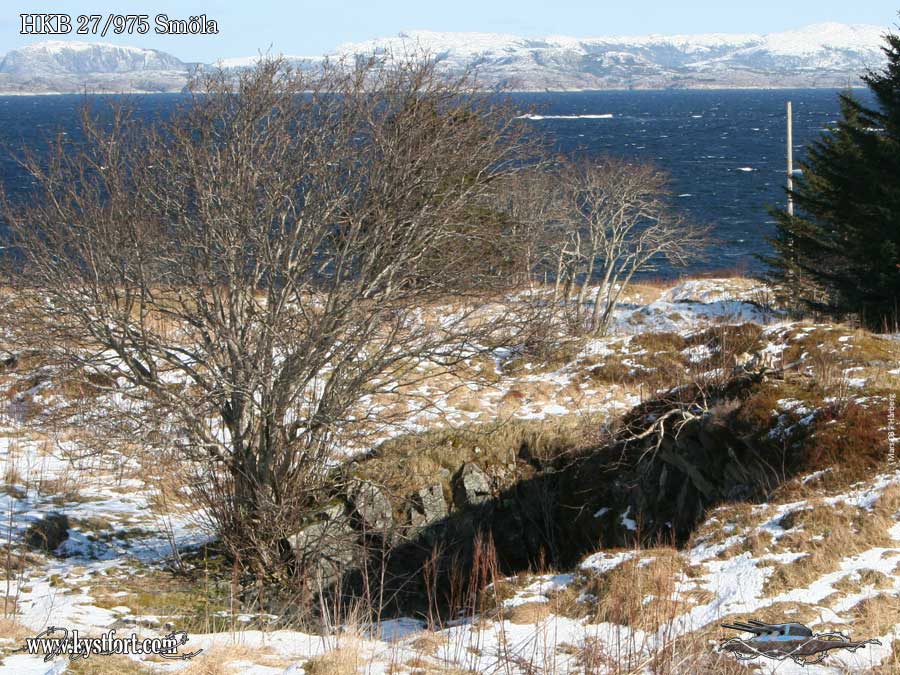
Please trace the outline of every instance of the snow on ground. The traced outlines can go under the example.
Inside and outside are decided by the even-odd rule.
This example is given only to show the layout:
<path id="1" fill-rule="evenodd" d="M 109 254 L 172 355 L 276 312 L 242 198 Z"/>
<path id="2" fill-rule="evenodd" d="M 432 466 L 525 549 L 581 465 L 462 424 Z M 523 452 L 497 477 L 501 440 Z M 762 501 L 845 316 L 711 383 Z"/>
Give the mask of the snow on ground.
<path id="1" fill-rule="evenodd" d="M 51 514 L 64 513 L 71 525 L 68 536 L 54 554 L 26 567 L 21 574 L 13 574 L 6 591 L 7 596 L 15 599 L 17 622 L 36 632 L 52 625 L 92 632 L 131 620 L 128 607 L 108 609 L 96 606 L 90 591 L 100 579 L 131 574 L 137 565 L 155 565 L 170 558 L 175 550 L 198 545 L 211 538 L 198 526 L 201 514 L 186 512 L 163 513 L 153 505 L 154 490 L 143 481 L 122 477 L 89 461 L 68 456 L 64 449 L 66 444 L 50 438 L 34 439 L 16 425 L 0 427 L 0 465 L 4 478 L 0 503 L 3 525 L 0 529 L 0 540 L 7 546 L 21 544 L 29 526 Z M 4 659 L 0 673 L 58 672 L 59 663 L 43 664 L 40 659 L 20 655 Z M 119 472 L 128 463 L 121 462 Z"/>
<path id="2" fill-rule="evenodd" d="M 628 347 L 628 338 L 639 334 L 667 332 L 691 333 L 715 325 L 732 325 L 750 322 L 773 327 L 785 326 L 777 312 L 764 308 L 765 300 L 771 294 L 764 285 L 747 278 L 685 280 L 657 293 L 658 297 L 649 302 L 640 291 L 627 293 L 615 311 L 608 336 L 585 340 L 574 359 L 552 370 L 540 369 L 521 355 L 517 347 L 501 347 L 493 350 L 493 369 L 489 374 L 481 363 L 472 362 L 473 371 L 491 375 L 489 380 L 461 387 L 458 378 L 434 379 L 409 392 L 414 398 L 406 403 L 408 414 L 381 425 L 368 436 L 365 445 L 350 441 L 346 447 L 347 454 L 355 454 L 395 436 L 444 427 L 454 427 L 504 418 L 534 420 L 569 414 L 575 410 L 583 414 L 608 415 L 625 411 L 640 402 L 640 392 L 616 385 L 596 387 L 578 381 L 587 367 L 577 359 L 591 357 L 591 366 L 602 365 L 605 357 L 645 353 Z M 379 415 L 392 405 L 367 396 L 361 403 L 360 419 Z M 711 355 L 707 347 L 693 347 L 689 355 L 691 361 L 699 362 Z M 521 366 L 515 375 L 506 374 L 505 367 L 513 363 Z M 449 315 L 452 311 L 441 309 L 436 315 Z"/>
<path id="3" fill-rule="evenodd" d="M 705 327 L 717 322 L 735 324 L 749 322 L 768 324 L 777 319 L 777 314 L 762 308 L 761 303 L 767 296 L 766 286 L 744 279 L 700 279 L 684 281 L 663 292 L 658 299 L 649 303 L 622 304 L 616 311 L 613 332 L 632 334 L 647 332 L 684 331 Z"/>
<path id="4" fill-rule="evenodd" d="M 648 570 L 655 557 L 637 550 L 601 551 L 586 558 L 576 569 L 506 581 L 518 586 L 493 615 L 464 617 L 433 632 L 413 618 L 386 621 L 377 626 L 354 626 L 325 637 L 292 631 L 235 630 L 190 636 L 189 648 L 213 654 L 228 647 L 236 673 L 302 673 L 306 662 L 338 648 L 356 653 L 360 673 L 416 673 L 415 663 L 425 663 L 439 673 L 442 668 L 459 667 L 480 673 L 576 672 L 588 653 L 602 653 L 606 658 L 644 660 L 677 637 L 699 632 L 703 650 L 713 650 L 718 639 L 732 636 L 714 626 L 730 615 L 756 615 L 776 606 L 781 611 L 812 611 L 817 617 L 809 626 L 852 625 L 852 614 L 865 600 L 900 592 L 900 512 L 892 514 L 888 534 L 898 543 L 845 552 L 835 566 L 803 586 L 772 593 L 766 586 L 778 569 L 801 561 L 807 553 L 781 549 L 781 542 L 792 531 L 784 521 L 786 514 L 837 505 L 872 513 L 886 491 L 900 489 L 900 472 L 883 474 L 852 490 L 821 500 L 804 499 L 752 508 L 748 522 L 733 521 L 727 508 L 714 510 L 703 527 L 717 536 L 701 536 L 678 555 L 686 569 L 676 573 L 674 612 L 659 630 L 592 620 L 590 611 L 568 615 L 559 599 L 569 593 L 575 607 L 590 607 L 599 599 L 581 586 L 627 569 Z M 64 434 L 27 432 L 17 422 L 14 397 L 0 432 L 0 467 L 3 471 L 0 517 L 6 548 L 19 544 L 29 525 L 53 512 L 64 512 L 73 524 L 69 538 L 52 556 L 32 555 L 21 574 L 12 579 L 6 594 L 17 599 L 17 621 L 35 633 L 50 624 L 96 633 L 110 627 L 147 636 L 164 634 L 166 618 L 134 613 L 123 590 L 121 605 L 116 605 L 116 580 L 143 570 L 160 570 L 173 551 L 197 547 L 209 539 L 199 512 L 161 509 L 153 488 L 126 456 L 109 467 L 75 460 L 68 451 Z M 823 327 L 797 327 L 764 308 L 765 289 L 747 280 L 685 280 L 648 301 L 632 298 L 616 311 L 611 335 L 585 342 L 571 360 L 548 370 L 526 361 L 511 374 L 505 367 L 519 358 L 514 349 L 499 350 L 484 382 L 425 383 L 415 391 L 429 406 L 407 408 L 400 421 L 379 429 L 373 437 L 382 439 L 405 432 L 495 419 L 501 414 L 522 419 L 537 419 L 579 411 L 612 414 L 638 403 L 637 393 L 617 385 L 581 386 L 579 359 L 641 358 L 630 343 L 633 336 L 650 331 L 691 333 L 715 323 L 753 322 L 766 325 L 764 352 L 777 357 L 795 335 L 813 335 Z M 757 663 L 762 672 L 819 674 L 862 671 L 883 661 L 900 635 L 900 623 L 881 636 L 853 633 L 853 637 L 880 637 L 883 646 L 832 654 L 823 665 L 799 666 L 789 662 Z M 61 673 L 65 662 L 44 663 L 36 657 L 9 654 L 10 642 L 0 637 L 1 673 Z M 856 584 L 850 593 L 836 593 L 838 585 L 878 572 L 888 579 L 887 586 Z M 778 400 L 780 412 L 815 414 L 795 399 Z M 770 538 L 764 551 L 738 550 L 755 533 Z M 190 664 L 150 662 L 143 664 L 160 672 L 172 672 Z M 865 385 L 865 374 L 852 369 L 843 373 L 853 388 Z M 390 403 L 373 399 L 362 402 L 369 412 L 388 408 Z M 95 596 L 105 583 L 114 600 L 99 604 Z M 693 347 L 688 360 L 702 362 L 709 354 Z M 856 339 L 847 334 L 837 344 L 851 347 Z M 822 477 L 823 471 L 802 478 L 802 485 Z M 630 513 L 617 514 L 623 524 L 634 523 Z"/>

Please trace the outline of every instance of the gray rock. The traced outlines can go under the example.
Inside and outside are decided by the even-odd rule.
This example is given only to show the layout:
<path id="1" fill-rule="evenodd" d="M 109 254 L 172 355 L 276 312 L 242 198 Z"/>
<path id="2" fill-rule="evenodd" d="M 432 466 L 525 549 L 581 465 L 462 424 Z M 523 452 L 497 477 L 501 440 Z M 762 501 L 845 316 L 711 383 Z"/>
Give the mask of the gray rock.
<path id="1" fill-rule="evenodd" d="M 415 528 L 425 527 L 448 516 L 448 509 L 441 484 L 435 484 L 419 489 L 413 497 L 413 506 L 410 510 L 410 523 Z"/>
<path id="2" fill-rule="evenodd" d="M 448 510 L 442 487 L 439 483 L 420 489 L 417 494 L 422 506 L 422 511 L 428 523 L 446 517 Z"/>
<path id="3" fill-rule="evenodd" d="M 347 517 L 334 509 L 322 514 L 322 518 L 307 525 L 288 539 L 295 556 L 305 573 L 324 587 L 340 581 L 344 573 L 358 560 L 361 553 L 361 546 L 358 533 L 353 529 Z"/>
<path id="4" fill-rule="evenodd" d="M 461 468 L 454 481 L 453 496 L 455 505 L 459 507 L 483 503 L 491 499 L 491 491 L 487 475 L 475 463 L 467 463 Z"/>
<path id="5" fill-rule="evenodd" d="M 375 484 L 363 481 L 357 484 L 352 493 L 353 506 L 364 528 L 369 531 L 386 532 L 393 526 L 393 515 L 391 503 L 382 491 Z"/>

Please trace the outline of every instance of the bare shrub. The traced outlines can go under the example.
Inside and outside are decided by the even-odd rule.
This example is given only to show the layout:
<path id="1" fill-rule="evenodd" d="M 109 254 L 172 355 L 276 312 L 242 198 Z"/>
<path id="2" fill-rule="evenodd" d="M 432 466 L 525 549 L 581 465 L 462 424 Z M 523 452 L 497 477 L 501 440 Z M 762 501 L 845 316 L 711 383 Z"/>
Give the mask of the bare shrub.
<path id="1" fill-rule="evenodd" d="M 493 306 L 490 321 L 477 318 L 486 296 L 508 286 L 512 277 L 506 237 L 514 228 L 492 210 L 498 187 L 533 155 L 507 105 L 475 91 L 468 73 L 450 81 L 438 75 L 432 61 L 412 60 L 329 65 L 313 76 L 269 59 L 234 78 L 221 72 L 207 74 L 193 84 L 193 95 L 171 117 L 149 123 L 127 107 L 83 112 L 81 142 L 59 136 L 46 158 L 27 155 L 21 159 L 37 183 L 30 200 L 4 201 L 4 215 L 14 234 L 19 261 L 12 318 L 19 342 L 58 354 L 77 373 L 93 374 L 91 410 L 79 410 L 79 422 L 103 433 L 109 443 L 138 439 L 153 449 L 176 453 L 192 471 L 193 489 L 239 566 L 259 579 L 283 574 L 292 561 L 287 539 L 308 512 L 334 488 L 331 464 L 350 424 L 369 413 L 353 408 L 364 398 L 392 388 L 413 360 L 447 367 L 491 343 L 493 334 L 515 335 L 515 324 L 502 307 Z M 453 297 L 454 309 L 430 324 L 420 321 L 420 309 Z"/>
<path id="2" fill-rule="evenodd" d="M 650 165 L 634 165 L 622 160 L 608 159 L 602 161 L 565 163 L 560 170 L 560 181 L 565 188 L 566 228 L 563 243 L 559 250 L 555 298 L 570 309 L 572 322 L 579 331 L 600 335 L 608 330 L 615 309 L 625 289 L 636 273 L 653 271 L 662 260 L 671 265 L 680 265 L 699 254 L 705 241 L 706 229 L 683 222 L 668 205 L 665 174 Z"/>

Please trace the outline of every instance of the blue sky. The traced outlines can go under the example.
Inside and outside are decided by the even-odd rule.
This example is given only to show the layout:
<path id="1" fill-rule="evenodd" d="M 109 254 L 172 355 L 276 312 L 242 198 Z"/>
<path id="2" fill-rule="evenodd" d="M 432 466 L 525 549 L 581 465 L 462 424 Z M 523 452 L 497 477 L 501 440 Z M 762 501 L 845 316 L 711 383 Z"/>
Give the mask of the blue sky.
<path id="1" fill-rule="evenodd" d="M 64 3 L 4 0 L 0 12 L 0 53 L 36 41 L 35 36 L 21 36 L 19 13 L 40 11 L 85 14 L 150 14 L 151 33 L 141 36 L 107 36 L 104 41 L 163 49 L 185 60 L 211 61 L 221 57 L 252 55 L 271 46 L 274 52 L 299 55 L 321 54 L 343 42 L 386 36 L 409 29 L 504 32 L 532 37 L 560 34 L 582 37 L 619 34 L 722 32 L 772 32 L 824 21 L 897 25 L 898 0 L 754 0 L 750 2 L 675 0 L 409 0 L 281 0 L 218 0 L 171 2 L 167 0 L 81 0 Z M 153 34 L 153 17 L 161 12 L 180 19 L 203 13 L 218 22 L 218 36 L 169 36 Z M 73 35 L 61 39 L 79 39 Z"/>

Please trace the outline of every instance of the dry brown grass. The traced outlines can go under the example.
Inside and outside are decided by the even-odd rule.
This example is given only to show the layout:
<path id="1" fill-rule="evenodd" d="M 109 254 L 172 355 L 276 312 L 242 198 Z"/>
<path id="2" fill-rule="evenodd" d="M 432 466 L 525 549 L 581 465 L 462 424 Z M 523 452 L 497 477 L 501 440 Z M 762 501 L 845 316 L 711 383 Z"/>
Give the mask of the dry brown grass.
<path id="1" fill-rule="evenodd" d="M 557 385 L 551 382 L 543 381 L 530 381 L 526 382 L 521 382 L 517 383 L 516 388 L 524 393 L 528 401 L 534 403 L 545 403 L 549 401 L 556 395 L 557 389 Z"/>
<path id="2" fill-rule="evenodd" d="M 519 604 L 509 608 L 504 611 L 504 618 L 511 623 L 518 625 L 535 625 L 547 619 L 552 614 L 550 602 L 542 602 L 534 601 Z"/>
<path id="3" fill-rule="evenodd" d="M 594 601 L 587 596 L 582 596 L 582 592 L 589 581 L 589 576 L 578 572 L 574 577 L 574 581 L 559 589 L 554 589 L 545 595 L 548 600 L 547 605 L 550 613 L 557 616 L 576 619 L 583 619 L 593 615 L 595 608 Z"/>
<path id="4" fill-rule="evenodd" d="M 410 647 L 418 652 L 433 656 L 440 648 L 448 643 L 449 637 L 447 634 L 435 631 L 424 631 L 410 641 Z"/>
<path id="5" fill-rule="evenodd" d="M 0 640 L 6 640 L 15 643 L 21 643 L 27 637 L 34 636 L 35 632 L 12 618 L 6 617 L 0 618 Z"/>
<path id="6" fill-rule="evenodd" d="M 52 379 L 42 391 L 43 396 L 57 396 L 71 400 L 97 397 L 115 387 L 115 381 L 110 377 L 101 373 L 90 371 L 75 371 L 59 377 Z"/>
<path id="7" fill-rule="evenodd" d="M 609 622 L 647 631 L 655 631 L 673 619 L 679 612 L 684 600 L 676 595 L 676 583 L 687 565 L 684 558 L 675 548 L 654 548 L 641 551 L 640 555 L 625 561 L 615 568 L 601 575 L 591 576 L 580 590 L 597 598 L 593 610 L 592 622 Z"/>
<path id="8" fill-rule="evenodd" d="M 741 538 L 741 540 L 724 549 L 717 554 L 717 558 L 722 559 L 728 559 L 745 553 L 749 553 L 755 558 L 772 551 L 774 537 L 771 533 L 764 531 L 751 531 Z"/>
<path id="9" fill-rule="evenodd" d="M 793 371 L 812 377 L 829 396 L 845 399 L 858 391 L 848 384 L 848 369 L 853 369 L 852 377 L 866 377 L 866 392 L 868 396 L 885 395 L 891 391 L 895 391 L 900 379 L 888 372 L 900 359 L 900 344 L 883 336 L 842 325 L 818 325 L 814 326 L 798 326 L 785 331 L 781 337 L 786 345 L 781 361 Z"/>
<path id="10" fill-rule="evenodd" d="M 603 362 L 589 369 L 586 375 L 590 381 L 596 384 L 633 384 L 640 381 L 647 372 L 645 369 L 624 363 L 627 358 L 619 354 L 614 354 L 605 358 Z"/>
<path id="11" fill-rule="evenodd" d="M 861 586 L 871 586 L 880 589 L 888 589 L 893 587 L 893 580 L 884 573 L 880 571 L 871 569 L 862 569 L 858 570 L 859 582 Z"/>
<path id="12" fill-rule="evenodd" d="M 866 378 L 866 391 L 883 395 L 888 395 L 892 392 L 897 392 L 900 388 L 900 374 L 890 371 L 896 368 L 883 365 L 869 366 L 864 367 L 858 372 L 854 374 L 854 377 Z"/>
<path id="13" fill-rule="evenodd" d="M 501 376 L 497 371 L 496 364 L 493 358 L 485 354 L 480 354 L 454 365 L 451 376 L 458 383 L 464 382 L 476 384 L 480 387 L 486 387 L 495 384 L 500 380 Z"/>
<path id="14" fill-rule="evenodd" d="M 897 363 L 900 359 L 900 345 L 896 341 L 871 332 L 842 325 L 817 326 L 812 330 L 802 330 L 803 326 L 792 329 L 786 335 L 787 347 L 784 353 L 785 363 L 801 362 L 805 368 L 826 379 L 833 364 L 844 367 L 861 366 Z"/>
<path id="15" fill-rule="evenodd" d="M 589 637 L 579 648 L 572 648 L 571 652 L 584 675 L 637 675 L 641 673 L 653 673 L 657 675 L 743 675 L 757 671 L 758 665 L 741 663 L 729 654 L 722 654 L 715 651 L 717 640 L 712 626 L 700 630 L 688 632 L 672 639 L 664 638 L 661 645 L 648 657 L 643 644 L 627 640 L 615 645 L 608 645 Z"/>
<path id="16" fill-rule="evenodd" d="M 840 487 L 871 476 L 873 470 L 884 464 L 887 453 L 886 433 L 884 429 L 887 418 L 887 405 L 870 404 L 864 405 L 851 401 L 844 404 L 833 404 L 824 406 L 817 417 L 811 434 L 804 439 L 803 447 L 804 457 L 802 461 L 805 468 L 810 471 L 827 468 L 834 468 L 825 479 L 825 483 Z"/>
<path id="17" fill-rule="evenodd" d="M 887 402 L 874 396 L 861 403 L 835 391 L 831 391 L 815 378 L 793 377 L 784 380 L 772 379 L 754 387 L 748 398 L 743 401 L 735 416 L 736 431 L 753 439 L 754 443 L 772 453 L 774 461 L 779 461 L 788 476 L 799 476 L 794 480 L 789 480 L 777 489 L 774 498 L 788 500 L 803 499 L 828 493 L 834 494 L 886 467 L 887 447 L 885 426 L 887 418 Z M 792 410 L 783 410 L 778 402 L 784 399 L 799 401 L 802 407 Z M 798 478 L 815 471 L 825 471 L 811 484 L 805 484 Z M 816 411 L 814 416 L 804 419 L 810 411 Z M 773 436 L 769 433 L 777 428 L 780 434 Z"/>
<path id="18" fill-rule="evenodd" d="M 866 638 L 874 637 L 891 632 L 894 626 L 900 622 L 900 597 L 892 593 L 883 593 L 862 600 L 851 608 L 847 614 L 853 628 L 854 636 L 862 636 Z"/>
<path id="19" fill-rule="evenodd" d="M 146 487 L 149 506 L 152 512 L 164 516 L 197 509 L 190 493 L 192 480 L 195 480 L 192 469 L 172 453 L 147 453 L 139 447 L 125 449 L 135 460 L 135 474 L 132 478 L 143 481 Z"/>
<path id="20" fill-rule="evenodd" d="M 559 338 L 555 336 L 533 340 L 526 341 L 520 354 L 503 364 L 503 375 L 509 377 L 532 374 L 550 372 L 575 361 L 585 342 L 582 338 Z"/>
<path id="21" fill-rule="evenodd" d="M 198 656 L 191 660 L 190 664 L 182 671 L 183 675 L 231 675 L 236 672 L 235 668 L 231 666 L 230 660 L 218 651 L 217 652 L 205 653 Z"/>
<path id="22" fill-rule="evenodd" d="M 2 391 L 2 396 L 6 399 L 10 401 L 22 396 L 27 391 L 39 385 L 45 381 L 45 377 L 33 373 L 29 373 L 18 378 L 10 382 Z"/>
<path id="23" fill-rule="evenodd" d="M 309 659 L 304 665 L 305 675 L 356 675 L 362 666 L 366 663 L 359 644 L 356 640 L 350 639 L 343 642 L 337 647 L 319 656 Z"/>
<path id="24" fill-rule="evenodd" d="M 674 286 L 675 282 L 672 280 L 661 280 L 650 280 L 642 282 L 629 284 L 623 292 L 621 297 L 623 302 L 639 304 L 648 304 L 657 301 L 664 291 Z"/>
<path id="25" fill-rule="evenodd" d="M 497 410 L 500 415 L 507 416 L 515 413 L 525 404 L 526 396 L 523 392 L 515 388 L 512 388 L 504 394 L 497 405 Z"/>
<path id="26" fill-rule="evenodd" d="M 777 487 L 771 496 L 772 502 L 789 502 L 815 499 L 828 496 L 837 496 L 846 492 L 848 486 L 870 477 L 883 468 L 887 468 L 876 450 L 873 459 L 871 449 L 864 448 L 860 454 L 864 468 L 871 460 L 872 466 L 868 469 L 851 466 L 842 470 L 841 466 L 828 467 L 821 475 L 812 477 L 805 471 Z M 885 489 L 882 496 L 874 506 L 875 510 L 880 514 L 887 517 L 900 516 L 900 484 L 892 484 Z M 843 443 L 856 437 L 855 429 L 850 429 L 847 439 L 837 441 Z M 861 429 L 861 436 L 870 435 L 871 429 Z M 812 444 L 812 440 L 804 442 Z M 887 437 L 882 429 L 881 433 Z"/>
<path id="27" fill-rule="evenodd" d="M 765 592 L 769 597 L 791 589 L 804 588 L 823 575 L 836 570 L 841 560 L 856 553 L 879 546 L 891 546 L 895 543 L 886 532 L 894 522 L 885 516 L 839 502 L 834 504 L 813 504 L 813 508 L 798 510 L 791 517 L 791 529 L 779 539 L 779 545 L 785 550 L 808 554 L 792 562 L 777 566 L 765 585 Z"/>
<path id="28" fill-rule="evenodd" d="M 886 486 L 882 493 L 874 505 L 874 509 L 878 514 L 888 517 L 900 517 L 900 483 L 893 483 L 890 485 Z"/>
<path id="29" fill-rule="evenodd" d="M 95 656 L 88 658 L 78 658 L 70 660 L 65 672 L 74 675 L 151 675 L 156 672 L 146 665 L 134 659 L 124 656 L 113 655 L 109 656 Z M 220 675 L 217 673 L 210 673 L 210 675 Z M 178 671 L 184 673 L 187 671 Z"/>
<path id="30" fill-rule="evenodd" d="M 688 674 L 719 675 L 745 675 L 750 672 L 756 672 L 756 664 L 745 664 L 738 661 L 732 655 L 715 652 L 715 647 L 718 641 L 717 626 L 708 626 L 701 630 L 688 632 L 672 640 L 653 655 L 649 669 L 643 671 L 639 669 L 628 671 L 629 675 L 641 672 L 652 672 L 661 675 L 684 675 Z"/>
<path id="31" fill-rule="evenodd" d="M 145 569 L 134 569 L 132 574 L 104 578 L 98 586 L 89 589 L 94 605 L 103 608 L 126 606 L 135 617 L 150 616 L 172 621 L 178 629 L 205 633 L 232 629 L 230 616 L 224 615 L 230 607 L 229 595 L 230 585 L 221 559 L 210 557 L 209 561 L 193 560 L 199 565 L 192 576 L 180 575 L 167 570 Z"/>
<path id="32" fill-rule="evenodd" d="M 275 668 L 287 668 L 293 661 L 282 657 L 278 657 L 269 647 L 254 647 L 238 645 L 217 645 L 205 651 L 190 661 L 188 666 L 178 672 L 184 675 L 232 675 L 246 669 L 242 664 L 250 663 Z"/>
<path id="33" fill-rule="evenodd" d="M 762 334 L 763 330 L 761 326 L 753 323 L 747 323 L 735 325 L 723 324 L 715 325 L 693 334 L 687 341 L 690 346 L 705 346 L 711 354 L 706 361 L 699 363 L 697 367 L 706 369 L 715 368 L 721 369 L 725 372 L 730 372 L 737 363 L 736 359 L 739 355 L 748 354 L 753 355 L 763 348 Z"/>
<path id="34" fill-rule="evenodd" d="M 713 509 L 696 527 L 687 546 L 692 548 L 702 543 L 709 546 L 722 543 L 727 539 L 745 532 L 750 528 L 757 526 L 768 518 L 770 509 L 745 502 L 736 502 L 721 505 Z"/>
<path id="35" fill-rule="evenodd" d="M 376 456 L 359 464 L 356 470 L 359 477 L 383 486 L 392 495 L 408 495 L 420 488 L 439 482 L 445 486 L 445 496 L 450 494 L 448 478 L 467 462 L 477 463 L 487 474 L 506 476 L 510 479 L 528 478 L 535 470 L 522 456 L 545 461 L 586 446 L 596 437 L 598 416 L 574 414 L 535 421 L 508 419 L 488 424 L 475 424 L 456 429 L 444 429 L 402 436 L 383 443 L 378 449 Z"/>
<path id="36" fill-rule="evenodd" d="M 430 662 L 422 658 L 415 657 L 400 664 L 394 664 L 388 668 L 389 675 L 400 674 L 400 673 L 412 675 L 479 675 L 473 670 L 461 667 Z"/>
<path id="37" fill-rule="evenodd" d="M 630 345 L 636 349 L 645 350 L 649 353 L 655 355 L 669 354 L 670 355 L 677 355 L 689 345 L 689 341 L 684 337 L 677 333 L 671 332 L 648 332 L 635 335 L 632 339 Z"/>
<path id="38" fill-rule="evenodd" d="M 775 488 L 770 497 L 773 501 L 784 502 L 792 502 L 813 499 L 830 494 L 831 490 L 825 480 L 827 475 L 812 476 L 808 473 L 803 472 L 791 478 Z"/>
<path id="39" fill-rule="evenodd" d="M 890 654 L 883 660 L 881 664 L 865 672 L 865 675 L 900 675 L 900 640 L 896 639 L 892 641 Z"/>
<path id="40" fill-rule="evenodd" d="M 786 416 L 787 426 L 793 424 L 801 417 L 796 413 L 779 410 L 778 401 L 784 399 L 799 400 L 807 409 L 814 409 L 823 405 L 825 393 L 811 379 L 795 380 L 769 380 L 755 387 L 747 399 L 743 401 L 736 414 L 736 421 L 738 429 L 750 434 L 763 442 L 769 442 L 768 435 L 780 414 Z"/>
<path id="41" fill-rule="evenodd" d="M 716 596 L 715 593 L 703 588 L 695 588 L 682 592 L 680 595 L 680 599 L 684 602 L 696 605 L 704 605 L 708 604 L 714 600 Z"/>

